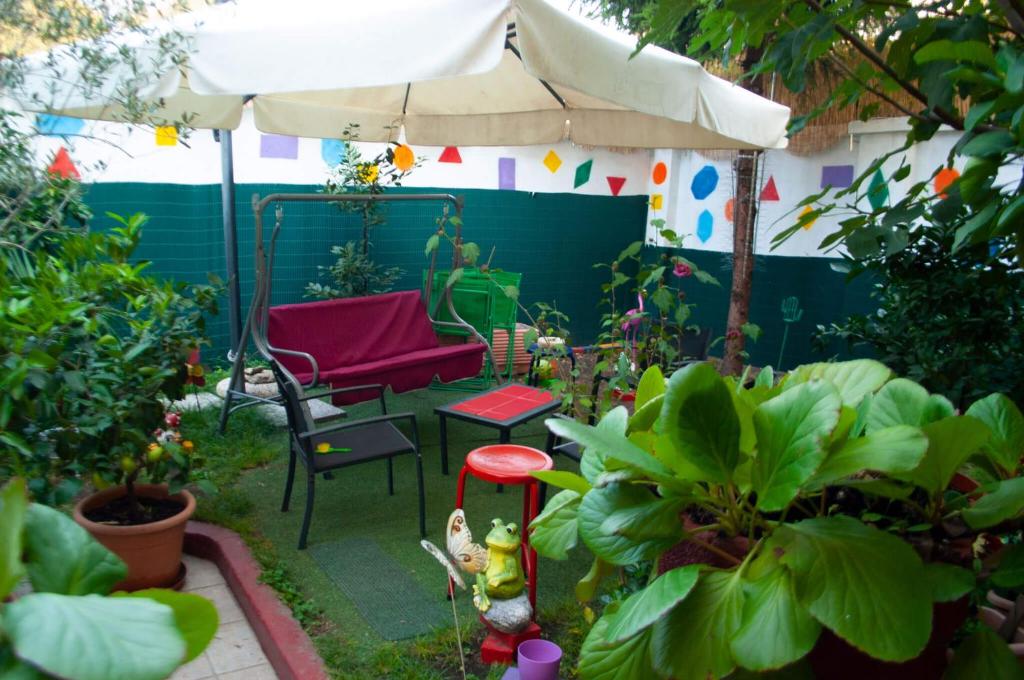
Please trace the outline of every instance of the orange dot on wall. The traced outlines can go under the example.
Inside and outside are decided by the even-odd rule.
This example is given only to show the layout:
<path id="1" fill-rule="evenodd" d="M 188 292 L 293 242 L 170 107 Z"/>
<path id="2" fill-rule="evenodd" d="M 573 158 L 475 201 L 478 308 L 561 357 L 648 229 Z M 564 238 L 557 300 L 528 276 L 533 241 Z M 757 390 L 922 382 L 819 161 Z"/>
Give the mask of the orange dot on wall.
<path id="1" fill-rule="evenodd" d="M 408 145 L 400 144 L 395 148 L 393 158 L 393 163 L 401 172 L 406 172 L 412 169 L 415 164 L 415 156 L 413 151 Z"/>
<path id="2" fill-rule="evenodd" d="M 725 204 L 724 209 L 724 213 L 726 221 L 732 222 L 734 218 L 734 198 L 729 198 Z"/>
<path id="3" fill-rule="evenodd" d="M 934 181 L 934 188 L 937 195 L 943 199 L 947 197 L 945 190 L 955 181 L 959 178 L 960 174 L 955 168 L 944 168 L 936 174 Z"/>
<path id="4" fill-rule="evenodd" d="M 652 173 L 652 180 L 657 185 L 663 184 L 667 177 L 667 167 L 664 162 L 659 162 L 655 164 Z"/>

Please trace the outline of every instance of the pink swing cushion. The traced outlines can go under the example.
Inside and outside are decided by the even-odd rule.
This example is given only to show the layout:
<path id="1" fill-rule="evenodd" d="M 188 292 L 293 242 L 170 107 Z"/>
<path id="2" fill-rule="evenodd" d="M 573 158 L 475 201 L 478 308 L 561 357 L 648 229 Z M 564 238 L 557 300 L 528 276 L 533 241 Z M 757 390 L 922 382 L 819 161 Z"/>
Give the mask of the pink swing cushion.
<path id="1" fill-rule="evenodd" d="M 272 347 L 307 352 L 317 360 L 319 367 L 319 381 L 336 388 L 378 383 L 388 386 L 396 393 L 427 387 L 436 376 L 444 383 L 477 376 L 482 368 L 486 345 L 474 342 L 441 347 L 418 291 L 402 291 L 371 296 L 328 300 L 277 306 L 269 310 L 268 338 Z M 312 368 L 304 358 L 278 354 L 279 361 L 303 383 L 308 383 L 312 376 Z M 351 404 L 376 398 L 377 390 L 359 390 L 332 396 L 335 405 Z"/>

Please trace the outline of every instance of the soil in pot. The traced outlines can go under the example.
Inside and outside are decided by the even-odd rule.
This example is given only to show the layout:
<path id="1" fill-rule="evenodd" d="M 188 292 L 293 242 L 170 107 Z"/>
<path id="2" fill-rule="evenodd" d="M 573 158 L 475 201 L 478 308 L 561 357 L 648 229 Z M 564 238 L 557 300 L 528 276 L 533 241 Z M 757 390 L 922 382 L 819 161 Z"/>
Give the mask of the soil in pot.
<path id="1" fill-rule="evenodd" d="M 148 524 L 171 518 L 185 510 L 186 504 L 172 498 L 152 498 L 140 497 L 138 500 L 141 511 L 137 517 L 133 517 L 132 509 L 127 497 L 123 496 L 101 506 L 83 512 L 84 517 L 95 523 L 123 526 L 132 526 Z"/>
<path id="2" fill-rule="evenodd" d="M 124 561 L 128 567 L 128 577 L 114 587 L 118 590 L 135 590 L 157 587 L 174 587 L 181 581 L 182 568 L 181 559 L 186 523 L 195 510 L 195 499 L 187 490 L 169 497 L 166 485 L 144 485 L 136 485 L 137 495 L 145 507 L 160 513 L 167 513 L 174 509 L 178 510 L 169 516 L 139 524 L 117 524 L 112 522 L 118 515 L 127 512 L 124 486 L 107 489 L 87 497 L 77 504 L 74 511 L 74 519 L 100 542 Z M 106 521 L 95 521 L 94 517 L 108 517 Z"/>

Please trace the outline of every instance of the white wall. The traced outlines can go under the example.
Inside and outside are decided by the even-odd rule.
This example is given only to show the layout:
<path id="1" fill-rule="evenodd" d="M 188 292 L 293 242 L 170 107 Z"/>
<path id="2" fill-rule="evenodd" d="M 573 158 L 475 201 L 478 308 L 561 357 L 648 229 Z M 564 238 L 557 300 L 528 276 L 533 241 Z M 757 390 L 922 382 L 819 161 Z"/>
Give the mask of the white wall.
<path id="1" fill-rule="evenodd" d="M 855 178 L 878 157 L 902 145 L 906 135 L 906 121 L 901 118 L 851 124 L 851 134 L 825 152 L 808 157 L 796 156 L 785 151 L 767 151 L 761 163 L 758 193 L 763 191 L 769 180 L 773 180 L 779 197 L 776 202 L 763 197 L 759 204 L 756 238 L 756 253 L 794 256 L 837 257 L 837 252 L 825 253 L 818 247 L 824 237 L 836 230 L 843 215 L 825 216 L 793 236 L 776 250 L 771 249 L 771 238 L 797 222 L 801 210 L 796 207 L 806 197 L 823 189 L 823 171 L 825 167 L 852 166 Z M 686 247 L 727 253 L 732 251 L 731 223 L 725 216 L 725 204 L 733 195 L 734 179 L 730 160 L 710 160 L 695 151 L 659 151 L 654 153 L 653 164 L 663 161 L 668 169 L 668 179 L 660 185 L 655 184 L 653 176 L 648 178 L 648 193 L 663 195 L 661 210 L 656 208 L 653 200 L 648 216 L 649 220 L 664 219 L 667 227 L 684 236 Z M 960 134 L 951 130 L 940 130 L 931 141 L 914 146 L 905 156 L 912 166 L 911 175 L 901 182 L 889 182 L 890 203 L 900 200 L 910 185 L 929 179 L 936 169 L 946 166 L 949 153 Z M 719 177 L 717 187 L 707 198 L 698 201 L 691 190 L 693 180 L 706 165 L 714 168 Z M 704 210 L 709 213 L 713 223 L 710 237 L 705 241 L 698 237 L 698 226 Z M 900 165 L 901 154 L 889 160 L 882 168 L 883 175 L 888 178 Z M 648 243 L 660 242 L 656 229 L 648 225 Z M 1019 176 L 1019 168 L 1004 168 L 1001 177 Z M 961 168 L 964 160 L 957 157 L 954 168 Z"/>
<path id="2" fill-rule="evenodd" d="M 458 147 L 462 163 L 439 162 L 443 147 L 412 147 L 421 163 L 402 184 L 416 186 L 499 189 L 499 158 L 515 159 L 515 190 L 535 192 L 566 192 L 595 195 L 613 195 L 607 177 L 625 177 L 619 196 L 645 194 L 651 153 L 645 150 L 623 153 L 602 149 L 587 149 L 565 142 L 549 146 L 519 147 Z M 60 125 L 82 126 L 75 134 L 89 136 L 49 136 L 40 140 L 40 151 L 47 159 L 64 146 L 85 182 L 139 182 L 189 184 L 219 183 L 221 178 L 220 151 L 211 131 L 194 131 L 187 141 L 179 140 L 169 145 L 158 145 L 155 131 L 115 124 L 62 119 Z M 328 177 L 328 166 L 322 156 L 324 140 L 298 138 L 295 158 L 270 158 L 261 156 L 262 133 L 255 129 L 248 110 L 239 129 L 233 134 L 236 183 L 319 184 Z M 589 180 L 575 188 L 577 166 L 592 161 Z M 561 164 L 554 173 L 542 161 L 551 150 L 560 157 Z M 360 144 L 365 157 L 375 156 L 383 144 Z"/>

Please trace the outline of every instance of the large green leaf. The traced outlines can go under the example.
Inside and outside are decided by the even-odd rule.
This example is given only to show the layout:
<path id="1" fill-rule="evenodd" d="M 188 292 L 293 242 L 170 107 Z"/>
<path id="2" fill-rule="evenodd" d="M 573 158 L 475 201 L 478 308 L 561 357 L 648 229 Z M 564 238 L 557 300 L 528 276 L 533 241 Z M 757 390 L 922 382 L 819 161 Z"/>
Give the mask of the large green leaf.
<path id="1" fill-rule="evenodd" d="M 593 484 L 599 475 L 605 471 L 605 462 L 606 452 L 598 448 L 589 448 L 581 443 L 583 447 L 580 463 L 580 471 L 589 483 Z M 619 406 L 606 413 L 596 425 L 596 429 L 607 435 L 618 435 L 625 438 L 629 415 L 625 407 Z M 545 425 L 553 432 L 558 433 L 558 428 L 566 423 L 575 422 L 564 419 L 553 419 L 545 420 Z"/>
<path id="2" fill-rule="evenodd" d="M 661 395 L 666 392 L 665 379 L 663 373 L 657 365 L 653 365 L 645 370 L 636 388 L 635 408 L 639 410 L 646 404 L 657 396 Z"/>
<path id="3" fill-rule="evenodd" d="M 972 590 L 976 584 L 975 574 L 971 571 L 956 565 L 938 562 L 929 562 L 924 564 L 926 574 L 930 584 L 933 601 L 938 602 L 953 602 Z"/>
<path id="4" fill-rule="evenodd" d="M 903 425 L 898 425 L 877 430 L 868 435 L 849 440 L 840 448 L 829 455 L 817 471 L 811 481 L 811 486 L 820 487 L 862 471 L 874 471 L 888 473 L 904 473 L 915 469 L 920 463 L 928 447 L 928 440 L 920 428 Z"/>
<path id="5" fill-rule="evenodd" d="M 985 423 L 991 431 L 991 437 L 985 447 L 986 454 L 1005 471 L 1011 474 L 1018 469 L 1021 457 L 1024 453 L 1024 417 L 1014 402 L 1005 395 L 996 393 L 974 403 L 968 408 L 966 415 L 972 416 Z"/>
<path id="6" fill-rule="evenodd" d="M 195 594 L 178 592 L 166 589 L 146 589 L 129 593 L 118 592 L 115 596 L 146 598 L 168 606 L 172 609 L 178 630 L 185 641 L 187 649 L 185 662 L 191 661 L 200 655 L 210 643 L 218 630 L 219 619 L 217 611 L 212 602 L 204 597 Z"/>
<path id="7" fill-rule="evenodd" d="M 586 680 L 632 680 L 651 677 L 650 646 L 651 631 L 646 631 L 619 645 L 609 648 L 605 644 L 605 635 L 611 615 L 607 612 L 594 625 L 584 641 L 580 651 L 578 670 L 580 677 Z"/>
<path id="8" fill-rule="evenodd" d="M 617 567 L 609 564 L 599 558 L 595 558 L 588 572 L 580 579 L 575 587 L 575 594 L 578 601 L 582 603 L 590 602 L 595 596 L 602 580 L 616 571 Z"/>
<path id="9" fill-rule="evenodd" d="M 564 560 L 568 558 L 568 551 L 577 545 L 578 530 L 577 517 L 582 496 L 576 491 L 566 489 L 553 496 L 547 503 L 542 513 L 530 523 L 530 545 L 540 554 L 551 559 Z"/>
<path id="10" fill-rule="evenodd" d="M 929 442 L 928 448 L 919 466 L 905 475 L 897 475 L 910 481 L 925 489 L 931 494 L 937 494 L 946 489 L 953 476 L 968 458 L 981 449 L 989 437 L 989 430 L 982 422 L 969 416 L 955 416 L 927 424 L 922 428 Z"/>
<path id="11" fill-rule="evenodd" d="M 615 534 L 635 540 L 668 539 L 680 540 L 683 536 L 683 528 L 680 516 L 684 508 L 691 503 L 693 499 L 670 496 L 658 499 L 651 503 L 628 507 L 614 512 L 605 519 L 601 526 L 601 532 L 608 535 Z"/>
<path id="12" fill-rule="evenodd" d="M 637 540 L 621 535 L 603 531 L 602 526 L 606 520 L 616 512 L 655 504 L 658 498 L 648 490 L 629 484 L 612 483 L 602 488 L 596 488 L 586 494 L 580 506 L 578 520 L 580 536 L 589 549 L 597 556 L 612 564 L 625 565 L 652 558 L 677 542 L 678 538 L 669 537 Z"/>
<path id="13" fill-rule="evenodd" d="M 844 405 L 856 407 L 866 395 L 878 391 L 892 376 L 892 371 L 879 362 L 867 359 L 833 363 L 828 362 L 809 364 L 798 367 L 790 373 L 785 383 L 786 388 L 790 389 L 801 383 L 819 379 L 832 383 L 838 389 Z"/>
<path id="14" fill-rule="evenodd" d="M 16 587 L 25 572 L 22 562 L 22 537 L 28 504 L 24 479 L 12 479 L 0 492 L 0 602 Z"/>
<path id="15" fill-rule="evenodd" d="M 979 680 L 983 679 L 1016 680 L 1024 680 L 1024 670 L 1017 658 L 1010 650 L 1006 642 L 988 628 L 982 627 L 957 648 L 952 661 L 943 677 L 944 680 Z"/>
<path id="16" fill-rule="evenodd" d="M 943 395 L 931 395 L 925 388 L 910 380 L 903 378 L 897 378 L 887 383 L 875 394 L 867 416 L 866 427 L 868 433 L 897 425 L 919 426 L 956 414 L 953 406 Z"/>
<path id="17" fill-rule="evenodd" d="M 734 658 L 744 668 L 761 671 L 780 668 L 796 661 L 809 652 L 817 640 L 822 627 L 797 600 L 789 571 L 777 566 L 758 579 L 746 583 L 747 599 L 744 608 L 743 625 L 732 640 L 731 647 Z"/>
<path id="18" fill-rule="evenodd" d="M 816 518 L 781 527 L 775 534 L 776 544 L 765 547 L 770 550 L 782 550 L 781 562 L 792 570 L 797 597 L 814 617 L 841 637 L 873 657 L 888 661 L 903 661 L 917 656 L 928 641 L 931 632 L 932 592 L 920 558 L 908 544 L 893 535 L 863 524 L 847 516 L 835 516 L 827 518 Z"/>
<path id="19" fill-rule="evenodd" d="M 128 570 L 121 560 L 99 543 L 83 528 L 62 513 L 49 507 L 33 504 L 27 513 L 25 534 L 28 572 L 35 591 L 58 593 L 71 595 L 106 594 L 118 582 L 124 579 Z"/>
<path id="20" fill-rule="evenodd" d="M 633 433 L 646 432 L 652 429 L 661 413 L 664 399 L 664 394 L 660 394 L 650 399 L 641 407 L 637 407 L 634 413 L 629 419 L 627 433 Z"/>
<path id="21" fill-rule="evenodd" d="M 682 458 L 700 470 L 707 481 L 723 483 L 728 482 L 739 459 L 740 426 L 729 390 L 713 366 L 705 362 L 688 366 L 674 373 L 670 379 L 663 406 L 662 426 Z"/>
<path id="22" fill-rule="evenodd" d="M 549 429 L 558 436 L 576 441 L 588 451 L 596 452 L 603 457 L 604 469 L 614 469 L 609 461 L 613 460 L 638 470 L 656 479 L 660 478 L 670 482 L 674 480 L 673 472 L 654 456 L 632 442 L 621 433 L 610 431 L 606 428 L 591 426 L 565 419 L 554 419 L 547 421 Z M 587 479 L 593 484 L 597 479 Z"/>
<path id="23" fill-rule="evenodd" d="M 561 470 L 546 470 L 532 472 L 531 475 L 542 482 L 556 486 L 560 488 L 572 490 L 583 496 L 591 487 L 590 483 L 584 478 L 572 472 Z"/>
<path id="24" fill-rule="evenodd" d="M 831 384 L 819 380 L 799 385 L 760 405 L 754 412 L 753 420 L 759 446 L 752 468 L 752 487 L 758 493 L 757 503 L 759 508 L 769 511 L 781 510 L 792 501 L 801 486 L 808 480 L 825 458 L 825 445 L 829 435 L 838 423 L 841 404 L 839 394 Z"/>
<path id="25" fill-rule="evenodd" d="M 3 614 L 3 624 L 16 655 L 21 659 L 53 675 L 74 680 L 160 680 L 167 677 L 186 657 L 186 643 L 176 626 L 174 612 L 170 607 L 145 598 L 110 598 L 97 595 L 69 596 L 50 593 L 32 593 L 7 605 Z"/>
<path id="26" fill-rule="evenodd" d="M 985 488 L 986 492 L 972 507 L 963 510 L 962 515 L 967 524 L 975 529 L 982 529 L 994 526 L 1002 522 L 1017 516 L 1024 510 L 1024 477 L 1018 477 L 998 482 Z"/>
<path id="27" fill-rule="evenodd" d="M 697 582 L 700 568 L 698 564 L 674 569 L 659 576 L 643 589 L 629 596 L 611 618 L 604 636 L 607 645 L 616 646 L 647 629 L 686 598 Z"/>
<path id="28" fill-rule="evenodd" d="M 1016 589 L 1024 585 L 1024 544 L 1014 544 L 1003 548 L 997 568 L 993 573 L 991 577 L 994 584 L 1000 587 Z"/>
<path id="29" fill-rule="evenodd" d="M 664 676 L 670 676 L 676 680 L 703 680 L 723 677 L 737 666 L 730 650 L 730 643 L 742 625 L 744 604 L 743 582 L 736 570 L 705 573 L 684 601 L 654 625 L 651 650 L 655 670 Z"/>

